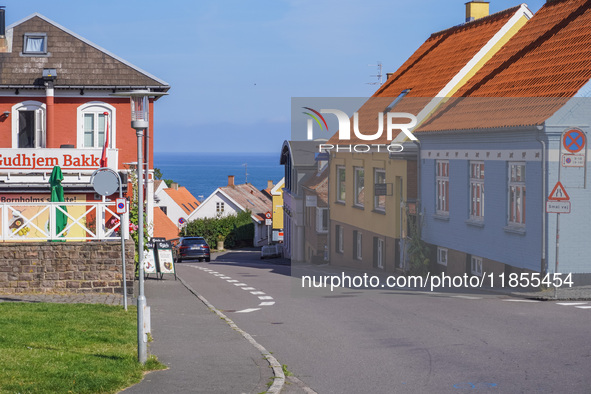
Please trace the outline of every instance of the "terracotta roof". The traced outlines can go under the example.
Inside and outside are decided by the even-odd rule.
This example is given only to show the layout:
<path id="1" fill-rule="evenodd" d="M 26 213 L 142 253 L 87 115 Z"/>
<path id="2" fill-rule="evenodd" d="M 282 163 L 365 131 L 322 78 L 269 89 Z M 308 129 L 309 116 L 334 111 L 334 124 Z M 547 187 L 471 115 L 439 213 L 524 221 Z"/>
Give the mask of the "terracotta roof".
<path id="1" fill-rule="evenodd" d="M 265 221 L 265 212 L 272 212 L 272 200 L 251 184 L 248 183 L 244 184 L 238 184 L 238 185 L 222 187 L 218 188 L 231 198 L 245 210 L 248 210 L 261 221 Z"/>
<path id="2" fill-rule="evenodd" d="M 319 202 L 321 201 L 325 207 L 328 203 L 328 186 L 329 166 L 326 166 L 322 171 L 317 173 L 308 175 L 302 182 L 302 186 L 306 189 L 314 193 L 317 197 Z"/>
<path id="3" fill-rule="evenodd" d="M 397 97 L 404 89 L 412 89 L 408 97 L 434 97 L 476 54 L 509 20 L 521 7 L 517 6 L 474 21 L 432 34 L 425 42 L 387 81 L 373 96 Z"/>
<path id="4" fill-rule="evenodd" d="M 12 30 L 12 52 L 6 53 L 0 53 L 0 85 L 34 85 L 43 86 L 42 74 L 43 68 L 54 68 L 58 70 L 55 87 L 66 86 L 94 86 L 149 87 L 160 87 L 167 91 L 169 87 L 167 83 L 144 71 L 39 14 L 35 14 L 8 27 L 7 30 Z M 52 55 L 48 56 L 20 56 L 23 49 L 23 38 L 25 33 L 47 33 L 47 51 Z"/>
<path id="5" fill-rule="evenodd" d="M 174 201 L 177 205 L 181 207 L 187 214 L 191 214 L 200 204 L 194 196 L 184 187 L 178 187 L 178 189 L 168 188 L 163 189 Z"/>
<path id="6" fill-rule="evenodd" d="M 396 105 L 394 111 L 409 113 L 417 115 L 466 65 L 509 21 L 521 7 L 517 6 L 495 14 L 445 30 L 432 34 L 417 50 L 376 92 L 371 99 L 367 101 L 359 111 L 359 128 L 365 135 L 378 130 L 378 113 L 383 112 L 387 106 L 405 90 L 410 89 L 409 93 L 400 101 Z M 370 143 L 374 144 L 389 144 L 390 140 L 384 131 L 381 138 Z M 369 143 L 356 137 L 351 130 L 351 140 L 345 144 Z M 343 143 L 335 133 L 328 143 L 331 144 Z M 401 124 L 409 123 L 409 119 L 398 119 Z M 394 130 L 393 138 L 398 134 L 399 130 Z"/>
<path id="7" fill-rule="evenodd" d="M 455 100 L 423 126 L 419 131 L 448 130 L 535 125 L 541 124 L 559 109 L 585 85 L 591 77 L 591 0 L 555 0 L 548 1 L 520 31 L 465 85 L 454 96 L 460 97 L 475 97 L 498 98 L 485 100 L 481 99 Z M 529 99 L 515 99 L 515 97 L 525 97 Z M 493 103 L 492 109 L 485 105 Z"/>
<path id="8" fill-rule="evenodd" d="M 176 224 L 172 222 L 164 212 L 159 208 L 154 208 L 154 225 L 153 229 L 154 237 L 162 237 L 168 240 L 169 239 L 178 238 L 179 230 Z"/>

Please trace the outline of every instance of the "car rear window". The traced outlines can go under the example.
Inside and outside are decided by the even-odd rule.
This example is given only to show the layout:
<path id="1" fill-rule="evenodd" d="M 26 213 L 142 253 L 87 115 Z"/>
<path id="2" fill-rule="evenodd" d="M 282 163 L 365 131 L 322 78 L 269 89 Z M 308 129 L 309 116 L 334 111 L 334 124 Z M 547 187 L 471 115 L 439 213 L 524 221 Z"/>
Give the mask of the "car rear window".
<path id="1" fill-rule="evenodd" d="M 207 244 L 206 243 L 204 239 L 200 239 L 194 238 L 196 239 L 186 239 L 182 241 L 182 244 L 187 245 L 203 244 Z"/>

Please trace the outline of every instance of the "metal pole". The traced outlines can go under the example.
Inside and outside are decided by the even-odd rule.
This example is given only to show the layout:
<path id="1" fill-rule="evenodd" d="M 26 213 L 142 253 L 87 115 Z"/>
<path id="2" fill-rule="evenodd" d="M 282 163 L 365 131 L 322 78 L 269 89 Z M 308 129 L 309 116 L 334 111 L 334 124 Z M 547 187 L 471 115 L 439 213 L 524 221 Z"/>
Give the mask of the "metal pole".
<path id="1" fill-rule="evenodd" d="M 128 310 L 127 295 L 127 287 L 126 270 L 125 249 L 125 245 L 124 230 L 127 224 L 126 216 L 127 212 L 120 215 L 120 229 L 122 261 L 123 288 L 123 293 L 124 308 L 126 312 Z M 120 198 L 123 198 L 121 177 L 117 173 L 119 181 L 119 194 Z"/>
<path id="2" fill-rule="evenodd" d="M 142 145 L 143 129 L 136 130 L 137 140 L 137 155 L 138 163 L 137 165 L 138 187 L 138 248 L 139 254 L 138 258 L 139 270 L 139 293 L 137 301 L 137 314 L 138 336 L 138 361 L 144 365 L 147 360 L 147 340 L 144 325 L 144 313 L 146 305 L 146 299 L 144 293 L 144 267 L 143 263 L 144 247 L 144 212 L 143 201 L 144 197 L 143 188 L 143 164 Z"/>

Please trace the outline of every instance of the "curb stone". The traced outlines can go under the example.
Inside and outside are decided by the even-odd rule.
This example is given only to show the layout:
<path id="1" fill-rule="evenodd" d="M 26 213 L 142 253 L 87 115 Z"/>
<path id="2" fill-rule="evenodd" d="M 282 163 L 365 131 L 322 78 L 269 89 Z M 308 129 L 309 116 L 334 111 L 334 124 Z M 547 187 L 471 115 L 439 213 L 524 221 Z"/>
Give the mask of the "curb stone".
<path id="1" fill-rule="evenodd" d="M 262 355 L 268 362 L 272 369 L 275 376 L 273 383 L 266 392 L 269 394 L 279 394 L 283 388 L 286 378 L 282 366 L 274 356 L 261 345 L 249 334 L 240 328 L 230 319 L 213 305 L 206 299 L 198 293 L 179 276 L 177 274 L 177 277 L 184 286 L 202 302 L 222 319 L 231 327 L 238 332 L 253 345 L 256 349 L 260 351 Z"/>

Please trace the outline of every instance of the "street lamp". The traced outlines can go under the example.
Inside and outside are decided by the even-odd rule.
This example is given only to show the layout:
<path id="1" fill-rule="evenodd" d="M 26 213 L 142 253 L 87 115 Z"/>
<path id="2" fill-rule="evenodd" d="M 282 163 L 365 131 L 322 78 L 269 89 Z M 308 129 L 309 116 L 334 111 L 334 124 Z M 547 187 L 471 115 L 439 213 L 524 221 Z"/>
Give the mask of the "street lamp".
<path id="1" fill-rule="evenodd" d="M 148 90 L 133 90 L 135 91 L 117 92 L 112 94 L 112 96 L 129 97 L 131 105 L 131 127 L 136 130 L 137 142 L 137 170 L 138 210 L 138 250 L 139 254 L 138 258 L 139 272 L 139 292 L 137 300 L 137 324 L 138 346 L 138 361 L 144 365 L 147 360 L 147 334 L 145 331 L 145 321 L 144 317 L 146 305 L 146 299 L 144 291 L 144 266 L 143 262 L 144 250 L 144 201 L 143 168 L 143 140 L 144 132 L 149 126 L 149 97 L 167 95 L 167 93 L 161 92 L 152 92 Z"/>

